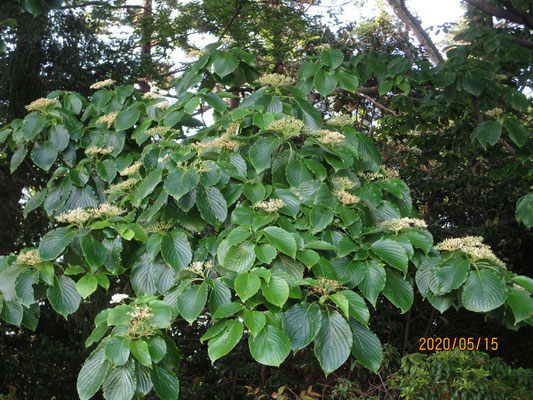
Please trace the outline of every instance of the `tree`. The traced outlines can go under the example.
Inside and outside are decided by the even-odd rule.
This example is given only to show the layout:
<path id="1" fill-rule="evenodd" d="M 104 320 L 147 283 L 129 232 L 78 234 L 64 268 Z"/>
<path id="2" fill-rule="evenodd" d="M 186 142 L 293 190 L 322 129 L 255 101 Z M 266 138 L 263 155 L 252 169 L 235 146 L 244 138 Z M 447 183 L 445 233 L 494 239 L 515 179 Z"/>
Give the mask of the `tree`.
<path id="1" fill-rule="evenodd" d="M 19 254 L 1 258 L 2 319 L 10 323 L 35 328 L 39 300 L 46 297 L 54 309 L 65 318 L 92 300 L 95 292 L 109 291 L 118 305 L 103 309 L 95 318 L 95 327 L 85 345 L 98 343 L 80 372 L 77 389 L 82 399 L 89 399 L 102 387 L 106 399 L 129 398 L 154 390 L 161 399 L 178 398 L 180 353 L 167 331 L 178 317 L 192 323 L 207 309 L 211 326 L 200 340 L 208 342 L 208 354 L 213 363 L 227 354 L 246 336 L 252 358 L 265 365 L 279 366 L 289 354 L 313 343 L 315 355 L 326 375 L 338 369 L 352 353 L 361 364 L 375 372 L 382 361 L 381 343 L 369 328 L 370 314 L 366 301 L 375 306 L 381 294 L 404 314 L 411 308 L 414 295 L 413 280 L 422 296 L 441 312 L 453 306 L 484 313 L 496 311 L 513 316 L 515 327 L 533 323 L 532 279 L 509 272 L 501 260 L 477 237 L 451 239 L 434 246 L 433 238 L 413 208 L 409 189 L 394 170 L 384 167 L 379 153 L 367 134 L 354 130 L 351 118 L 340 116 L 323 121 L 321 113 L 307 102 L 307 94 L 315 90 L 323 99 L 335 91 L 357 91 L 361 68 L 379 64 L 367 54 L 346 58 L 339 50 L 327 50 L 301 64 L 296 86 L 292 77 L 278 74 L 258 76 L 254 56 L 235 48 L 228 51 L 214 50 L 200 57 L 176 83 L 177 101 L 171 105 L 157 95 L 137 93 L 131 85 L 114 86 L 109 80 L 92 85 L 96 92 L 88 99 L 72 91 L 58 91 L 27 106 L 31 114 L 2 128 L 1 135 L 14 150 L 13 169 L 28 156 L 37 167 L 53 173 L 46 187 L 27 202 L 26 213 L 43 206 L 54 225 L 36 248 L 27 248 Z M 229 109 L 224 99 L 233 97 L 225 88 L 246 85 L 254 92 L 244 97 L 237 108 Z M 194 116 L 205 102 L 214 109 L 214 123 L 193 133 L 190 128 L 202 125 Z M 396 76 L 412 66 L 402 57 L 393 57 L 387 67 Z M 424 69 L 432 78 L 441 72 L 423 64 Z"/>

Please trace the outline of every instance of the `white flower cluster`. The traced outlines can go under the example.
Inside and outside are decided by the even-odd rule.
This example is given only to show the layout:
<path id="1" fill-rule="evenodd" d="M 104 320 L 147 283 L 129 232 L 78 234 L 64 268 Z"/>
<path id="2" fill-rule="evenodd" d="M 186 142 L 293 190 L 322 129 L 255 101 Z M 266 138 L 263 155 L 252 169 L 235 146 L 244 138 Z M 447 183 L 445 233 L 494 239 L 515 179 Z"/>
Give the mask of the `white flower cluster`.
<path id="1" fill-rule="evenodd" d="M 333 179 L 333 184 L 340 190 L 342 190 L 351 189 L 355 187 L 355 182 L 354 182 L 350 179 L 347 177 L 336 177 L 334 178 Z"/>
<path id="2" fill-rule="evenodd" d="M 294 136 L 299 136 L 301 132 L 305 125 L 304 122 L 291 116 L 288 116 L 274 121 L 267 126 L 267 129 L 281 132 L 286 138 Z"/>
<path id="3" fill-rule="evenodd" d="M 95 146 L 93 146 L 85 150 L 85 153 L 89 155 L 98 155 L 96 154 L 105 155 L 110 154 L 113 150 L 113 148 L 111 147 L 99 148 Z"/>
<path id="4" fill-rule="evenodd" d="M 230 150 L 236 150 L 243 145 L 236 140 L 230 139 L 228 135 L 224 134 L 224 135 L 220 136 L 209 142 L 197 142 L 191 145 L 198 151 L 200 151 L 212 148 L 217 148 L 223 150 L 223 149 Z"/>
<path id="5" fill-rule="evenodd" d="M 106 87 L 112 86 L 115 82 L 114 80 L 110 79 L 105 79 L 107 80 L 97 82 L 91 85 L 90 88 L 91 89 L 96 89 L 94 90 L 100 89 Z"/>
<path id="6" fill-rule="evenodd" d="M 143 99 L 152 100 L 157 99 L 163 96 L 159 93 L 153 92 L 145 92 L 142 97 Z"/>
<path id="7" fill-rule="evenodd" d="M 187 270 L 194 273 L 198 275 L 200 275 L 206 270 L 213 267 L 212 263 L 209 261 L 203 262 L 195 261 L 197 262 L 193 262 L 185 269 Z"/>
<path id="8" fill-rule="evenodd" d="M 112 185 L 107 188 L 105 192 L 109 194 L 114 193 L 121 193 L 130 190 L 139 180 L 139 178 L 133 177 L 117 184 Z"/>
<path id="9" fill-rule="evenodd" d="M 113 113 L 106 114 L 97 119 L 96 124 L 106 124 L 108 128 L 110 128 L 114 122 L 118 113 L 119 112 L 111 112 Z"/>
<path id="10" fill-rule="evenodd" d="M 366 180 L 370 182 L 376 180 L 386 180 L 390 179 L 399 178 L 399 174 L 397 170 L 383 166 L 382 166 L 378 172 L 368 172 L 363 174 L 363 176 Z"/>
<path id="11" fill-rule="evenodd" d="M 57 99 L 40 98 L 36 100 L 25 106 L 26 110 L 28 111 L 32 111 L 36 110 L 43 111 L 50 105 L 57 102 Z"/>
<path id="12" fill-rule="evenodd" d="M 435 246 L 436 250 L 452 252 L 456 250 L 460 250 L 469 255 L 475 259 L 488 259 L 502 266 L 506 265 L 494 254 L 489 246 L 483 243 L 483 238 L 479 236 L 467 236 L 462 238 L 452 238 L 446 239 Z"/>
<path id="13" fill-rule="evenodd" d="M 167 101 L 162 101 L 155 104 L 155 107 L 162 109 L 166 109 L 170 107 L 170 103 Z"/>
<path id="14" fill-rule="evenodd" d="M 500 117 L 500 116 L 503 112 L 504 111 L 500 108 L 493 108 L 493 109 L 486 111 L 485 114 L 486 115 L 490 117 L 496 118 L 496 119 Z"/>
<path id="15" fill-rule="evenodd" d="M 334 145 L 343 142 L 345 138 L 345 136 L 339 132 L 326 130 L 319 130 L 311 132 L 311 135 L 315 136 L 320 143 L 328 145 Z"/>
<path id="16" fill-rule="evenodd" d="M 164 163 L 169 159 L 170 155 L 170 153 L 168 153 L 163 156 L 158 158 L 158 162 L 163 164 Z"/>
<path id="17" fill-rule="evenodd" d="M 75 224 L 79 225 L 84 223 L 91 219 L 95 219 L 107 217 L 107 218 L 116 216 L 124 214 L 127 211 L 116 206 L 106 203 L 102 203 L 96 208 L 88 208 L 86 209 L 78 208 L 68 211 L 66 211 L 55 217 L 58 222 Z"/>
<path id="18" fill-rule="evenodd" d="M 41 258 L 38 250 L 37 249 L 33 249 L 26 252 L 27 253 L 22 253 L 18 255 L 15 261 L 15 264 L 22 265 L 22 264 L 27 265 L 37 265 L 41 262 Z"/>
<path id="19" fill-rule="evenodd" d="M 356 122 L 356 118 L 355 116 L 351 116 L 347 114 L 340 114 L 338 115 L 333 117 L 328 120 L 327 123 L 328 125 L 343 128 L 346 126 L 350 126 L 354 124 Z"/>
<path id="20" fill-rule="evenodd" d="M 391 219 L 380 223 L 379 226 L 386 229 L 398 232 L 403 229 L 407 229 L 413 227 L 424 228 L 428 227 L 424 220 L 420 219 L 410 218 L 401 218 L 399 219 Z"/>
<path id="21" fill-rule="evenodd" d="M 138 173 L 142 165 L 143 164 L 139 161 L 138 161 L 134 163 L 120 171 L 119 174 L 122 176 L 127 176 L 139 174 Z"/>
<path id="22" fill-rule="evenodd" d="M 285 206 L 285 203 L 280 199 L 271 199 L 267 201 L 261 201 L 257 202 L 254 204 L 254 208 L 259 208 L 267 212 L 268 213 L 272 213 L 277 212 L 277 211 Z"/>
<path id="23" fill-rule="evenodd" d="M 162 137 L 168 132 L 176 133 L 180 132 L 178 130 L 163 126 L 155 126 L 144 131 L 144 133 L 153 137 L 154 136 L 158 136 Z"/>
<path id="24" fill-rule="evenodd" d="M 109 303 L 111 304 L 115 304 L 120 303 L 124 300 L 128 298 L 129 296 L 126 294 L 125 294 L 118 293 L 113 295 Z"/>
<path id="25" fill-rule="evenodd" d="M 344 190 L 337 192 L 337 199 L 342 203 L 346 205 L 358 203 L 361 199 L 357 196 L 353 195 L 348 192 Z"/>
<path id="26" fill-rule="evenodd" d="M 284 86 L 292 85 L 294 82 L 293 78 L 288 76 L 276 73 L 268 74 L 258 79 L 258 81 L 261 85 L 266 85 L 278 88 Z"/>
<path id="27" fill-rule="evenodd" d="M 172 221 L 168 221 L 162 222 L 164 221 L 159 221 L 154 223 L 153 223 L 146 227 L 145 230 L 148 233 L 162 233 L 166 232 L 173 226 L 173 222 Z"/>

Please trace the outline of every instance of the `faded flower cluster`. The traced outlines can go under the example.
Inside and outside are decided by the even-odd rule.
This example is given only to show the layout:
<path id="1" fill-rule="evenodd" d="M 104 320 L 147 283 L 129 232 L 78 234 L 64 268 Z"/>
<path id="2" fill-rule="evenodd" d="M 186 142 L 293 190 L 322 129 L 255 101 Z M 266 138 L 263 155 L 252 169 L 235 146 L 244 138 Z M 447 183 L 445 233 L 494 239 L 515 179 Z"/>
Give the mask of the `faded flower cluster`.
<path id="1" fill-rule="evenodd" d="M 142 165 L 143 164 L 139 161 L 138 161 L 134 163 L 120 171 L 119 174 L 122 176 L 127 176 L 139 174 L 138 173 Z"/>
<path id="2" fill-rule="evenodd" d="M 153 223 L 146 227 L 145 230 L 148 233 L 162 233 L 166 232 L 173 226 L 173 222 L 172 221 L 168 221 L 162 222 L 164 221 L 159 221 L 154 223 Z"/>
<path id="3" fill-rule="evenodd" d="M 261 85 L 265 85 L 274 87 L 278 88 L 284 86 L 292 85 L 294 82 L 293 78 L 288 76 L 276 73 L 271 73 L 273 74 L 268 74 L 258 79 L 258 81 Z"/>
<path id="4" fill-rule="evenodd" d="M 348 192 L 344 190 L 337 192 L 337 199 L 342 203 L 346 205 L 358 203 L 361 199 L 357 196 L 353 195 Z"/>
<path id="5" fill-rule="evenodd" d="M 407 229 L 413 227 L 424 228 L 428 227 L 424 220 L 420 219 L 410 218 L 401 218 L 399 219 L 391 219 L 380 223 L 379 226 L 386 229 L 398 232 L 403 229 Z"/>
<path id="6" fill-rule="evenodd" d="M 340 114 L 338 115 L 333 117 L 328 120 L 327 123 L 328 125 L 343 128 L 346 126 L 350 126 L 354 124 L 356 122 L 356 118 L 355 116 L 351 116 L 347 114 Z"/>
<path id="7" fill-rule="evenodd" d="M 40 98 L 36 100 L 25 106 L 26 110 L 30 112 L 36 110 L 43 111 L 50 105 L 57 102 L 57 99 Z"/>
<path id="8" fill-rule="evenodd" d="M 148 337 L 153 336 L 156 332 L 155 328 L 150 324 L 147 321 L 155 315 L 149 312 L 152 311 L 150 307 L 144 306 L 134 305 L 131 312 L 126 313 L 131 316 L 130 325 L 127 331 L 127 334 L 130 339 L 136 340 L 142 337 Z"/>
<path id="9" fill-rule="evenodd" d="M 331 280 L 320 276 L 317 280 L 318 285 L 309 287 L 311 291 L 321 296 L 326 295 L 330 293 L 339 289 L 344 289 L 345 287 L 339 282 L 335 280 Z"/>
<path id="10" fill-rule="evenodd" d="M 105 155 L 110 154 L 113 150 L 113 148 L 111 147 L 100 148 L 95 146 L 93 146 L 85 150 L 85 153 L 89 155 L 98 155 L 96 154 Z"/>
<path id="11" fill-rule="evenodd" d="M 100 81 L 95 83 L 90 86 L 90 89 L 96 89 L 94 90 L 100 89 L 106 87 L 112 86 L 115 82 L 114 80 L 110 79 L 105 79 L 107 80 Z"/>
<path id="12" fill-rule="evenodd" d="M 115 304 L 120 303 L 124 300 L 128 298 L 129 296 L 126 294 L 125 294 L 118 293 L 113 295 L 109 303 L 111 304 Z"/>
<path id="13" fill-rule="evenodd" d="M 220 136 L 209 142 L 197 142 L 191 145 L 198 151 L 200 151 L 212 148 L 217 148 L 223 150 L 236 150 L 243 145 L 239 142 L 230 138 L 228 134 L 223 134 L 225 135 Z"/>
<path id="14" fill-rule="evenodd" d="M 105 192 L 109 194 L 116 193 L 120 193 L 128 191 L 140 180 L 137 178 L 133 177 L 117 184 L 111 185 L 111 186 L 107 188 Z"/>
<path id="15" fill-rule="evenodd" d="M 176 133 L 180 132 L 178 130 L 163 126 L 157 126 L 148 129 L 144 131 L 144 133 L 153 137 L 154 136 L 158 136 L 162 137 L 168 132 Z"/>
<path id="16" fill-rule="evenodd" d="M 96 124 L 106 124 L 108 128 L 110 128 L 114 122 L 118 113 L 119 112 L 111 112 L 113 113 L 106 114 L 100 117 L 96 122 Z"/>
<path id="17" fill-rule="evenodd" d="M 267 126 L 267 129 L 281 132 L 286 138 L 294 136 L 299 136 L 301 132 L 305 125 L 304 122 L 291 116 L 288 116 L 274 121 Z"/>
<path id="18" fill-rule="evenodd" d="M 277 212 L 277 211 L 285 206 L 285 203 L 280 199 L 271 199 L 267 201 L 261 201 L 257 202 L 254 204 L 254 208 L 259 208 L 267 212 L 268 213 L 272 213 Z"/>
<path id="19" fill-rule="evenodd" d="M 162 109 L 166 109 L 170 107 L 170 103 L 167 101 L 162 101 L 155 104 L 155 107 Z"/>
<path id="20" fill-rule="evenodd" d="M 193 262 L 185 269 L 187 270 L 194 273 L 198 275 L 202 275 L 204 271 L 208 269 L 213 267 L 212 263 L 209 261 L 202 262 L 198 261 L 194 262 Z"/>
<path id="21" fill-rule="evenodd" d="M 353 182 L 350 178 L 346 177 L 334 177 L 332 181 L 335 186 L 340 190 L 342 190 L 351 189 L 355 187 L 355 182 Z"/>
<path id="22" fill-rule="evenodd" d="M 456 250 L 460 250 L 469 255 L 475 259 L 486 259 L 494 262 L 502 266 L 506 265 L 494 254 L 489 246 L 483 243 L 483 238 L 479 236 L 467 236 L 462 238 L 452 238 L 446 239 L 435 246 L 436 250 L 452 252 Z"/>
<path id="23" fill-rule="evenodd" d="M 15 261 L 15 264 L 22 265 L 22 264 L 27 265 L 38 265 L 41 261 L 40 255 L 38 250 L 37 249 L 33 249 L 18 255 Z"/>
<path id="24" fill-rule="evenodd" d="M 376 172 L 370 172 L 363 174 L 364 178 L 368 181 L 381 180 L 386 180 L 390 179 L 399 178 L 399 174 L 397 170 L 383 166 L 381 166 L 380 171 Z"/>
<path id="25" fill-rule="evenodd" d="M 78 208 L 68 211 L 62 212 L 59 216 L 55 217 L 58 222 L 80 225 L 86 222 L 91 219 L 95 219 L 107 217 L 107 218 L 116 216 L 124 214 L 127 211 L 116 206 L 106 203 L 102 203 L 96 208 L 88 208 L 86 209 Z"/>
<path id="26" fill-rule="evenodd" d="M 344 135 L 338 132 L 326 130 L 319 130 L 311 132 L 311 135 L 317 137 L 317 139 L 320 143 L 328 145 L 334 145 L 340 143 L 344 141 L 345 137 Z"/>

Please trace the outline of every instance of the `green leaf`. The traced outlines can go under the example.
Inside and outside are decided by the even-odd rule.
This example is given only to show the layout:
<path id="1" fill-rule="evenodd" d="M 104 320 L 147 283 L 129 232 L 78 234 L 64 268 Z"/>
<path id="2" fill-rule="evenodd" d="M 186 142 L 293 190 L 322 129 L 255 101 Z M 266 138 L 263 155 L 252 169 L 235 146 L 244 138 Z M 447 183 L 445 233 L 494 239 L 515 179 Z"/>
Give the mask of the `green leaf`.
<path id="1" fill-rule="evenodd" d="M 321 327 L 322 318 L 322 314 L 319 307 L 316 303 L 311 303 L 303 302 L 293 306 L 285 312 L 283 314 L 282 326 L 284 330 L 290 338 L 292 349 L 297 351 L 305 347 L 313 341 Z"/>
<path id="2" fill-rule="evenodd" d="M 28 152 L 28 148 L 24 145 L 20 145 L 15 151 L 12 156 L 10 163 L 10 173 L 13 174 L 13 173 L 20 165 L 24 160 Z"/>
<path id="3" fill-rule="evenodd" d="M 533 293 L 533 279 L 526 276 L 521 275 L 517 275 L 512 278 L 513 282 L 524 288 L 530 292 L 531 293 Z"/>
<path id="4" fill-rule="evenodd" d="M 277 249 L 282 252 L 290 256 L 294 259 L 296 255 L 297 246 L 294 237 L 289 233 L 283 229 L 278 227 L 271 226 L 264 229 L 265 236 L 270 243 Z"/>
<path id="5" fill-rule="evenodd" d="M 378 296 L 385 286 L 386 280 L 386 276 L 385 269 L 379 265 L 376 261 L 366 261 L 361 263 L 361 265 L 365 272 L 365 279 L 358 285 L 361 291 L 370 302 L 375 306 Z"/>
<path id="6" fill-rule="evenodd" d="M 216 225 L 220 222 L 226 221 L 227 213 L 227 203 L 219 190 L 214 187 L 210 187 L 206 189 L 199 188 L 197 196 L 197 206 L 203 219 L 212 225 Z"/>
<path id="7" fill-rule="evenodd" d="M 383 293 L 393 304 L 401 309 L 403 313 L 407 312 L 411 307 L 414 297 L 413 289 L 410 283 L 404 279 L 403 279 L 401 275 L 395 271 L 391 270 L 386 270 L 386 282 Z"/>
<path id="8" fill-rule="evenodd" d="M 81 298 L 77 291 L 75 282 L 69 277 L 63 275 L 56 278 L 53 286 L 50 286 L 47 291 L 47 296 L 54 310 L 65 317 L 78 309 L 80 304 Z"/>
<path id="9" fill-rule="evenodd" d="M 105 346 L 105 356 L 113 365 L 118 366 L 124 365 L 128 361 L 130 353 L 129 340 L 125 338 L 121 337 L 114 337 L 109 340 Z"/>
<path id="10" fill-rule="evenodd" d="M 151 359 L 155 363 L 159 363 L 163 359 L 167 352 L 167 346 L 165 340 L 160 336 L 153 336 L 148 339 L 149 350 Z"/>
<path id="11" fill-rule="evenodd" d="M 282 278 L 273 275 L 268 283 L 262 281 L 261 286 L 262 292 L 266 299 L 271 303 L 280 307 L 287 301 L 290 292 L 289 287 L 286 281 Z"/>
<path id="12" fill-rule="evenodd" d="M 224 257 L 222 263 L 223 266 L 227 269 L 234 272 L 240 273 L 248 271 L 254 264 L 255 258 L 254 245 L 242 243 L 238 245 L 229 248 Z"/>
<path id="13" fill-rule="evenodd" d="M 215 73 L 222 78 L 231 73 L 238 67 L 239 63 L 239 59 L 230 53 L 217 53 L 214 60 L 213 65 Z"/>
<path id="14" fill-rule="evenodd" d="M 515 325 L 519 322 L 525 320 L 529 318 L 533 315 L 533 298 L 525 291 L 520 289 L 514 288 L 510 288 L 508 293 L 506 302 L 512 310 L 515 317 Z"/>
<path id="15" fill-rule="evenodd" d="M 98 285 L 98 281 L 96 277 L 92 275 L 86 275 L 80 278 L 76 284 L 76 289 L 79 294 L 85 299 L 90 295 L 97 289 Z"/>
<path id="16" fill-rule="evenodd" d="M 370 314 L 364 299 L 352 290 L 343 290 L 338 293 L 343 295 L 348 301 L 349 313 L 350 317 L 354 318 L 363 324 L 368 324 Z"/>
<path id="17" fill-rule="evenodd" d="M 519 199 L 516 207 L 515 218 L 518 222 L 522 222 L 527 228 L 533 227 L 533 193 L 529 193 Z"/>
<path id="18" fill-rule="evenodd" d="M 207 300 L 207 285 L 203 283 L 200 285 L 192 285 L 186 288 L 178 297 L 177 304 L 179 312 L 190 325 L 198 317 L 204 307 Z"/>
<path id="19" fill-rule="evenodd" d="M 355 92 L 359 86 L 359 81 L 357 76 L 350 72 L 342 69 L 338 69 L 335 73 L 337 79 L 340 87 L 351 92 Z"/>
<path id="20" fill-rule="evenodd" d="M 393 82 L 388 80 L 385 80 L 379 85 L 378 92 L 380 96 L 383 96 L 387 94 L 392 90 L 393 86 Z"/>
<path id="21" fill-rule="evenodd" d="M 225 326 L 224 330 L 215 337 L 210 340 L 208 344 L 208 354 L 213 364 L 218 359 L 229 353 L 239 342 L 243 334 L 243 324 L 238 320 L 233 320 Z"/>
<path id="22" fill-rule="evenodd" d="M 258 292 L 261 286 L 261 282 L 258 276 L 254 274 L 242 273 L 235 280 L 234 284 L 236 293 L 240 297 L 243 302 L 250 298 Z"/>
<path id="23" fill-rule="evenodd" d="M 310 217 L 311 233 L 315 233 L 320 232 L 330 225 L 333 220 L 334 213 L 332 209 L 322 206 L 316 206 L 311 210 Z"/>
<path id="24" fill-rule="evenodd" d="M 156 328 L 162 328 L 167 329 L 170 325 L 170 321 L 172 317 L 172 311 L 169 305 L 164 302 L 159 300 L 149 302 L 149 306 L 151 309 L 151 313 L 155 315 L 146 321 Z"/>
<path id="25" fill-rule="evenodd" d="M 57 150 L 52 143 L 48 142 L 37 142 L 34 147 L 31 153 L 31 158 L 35 164 L 43 170 L 48 171 L 55 161 L 58 154 Z"/>
<path id="26" fill-rule="evenodd" d="M 276 249 L 272 246 L 268 244 L 264 244 L 264 245 L 255 246 L 254 251 L 258 260 L 263 263 L 267 264 L 271 264 L 274 259 L 276 258 L 277 254 L 277 253 Z"/>
<path id="27" fill-rule="evenodd" d="M 209 106 L 210 106 L 216 111 L 220 113 L 223 113 L 227 108 L 227 106 L 224 100 L 222 99 L 217 95 L 213 93 L 208 93 L 205 95 L 205 99 Z"/>
<path id="28" fill-rule="evenodd" d="M 136 124 L 140 117 L 140 112 L 136 108 L 131 110 L 124 110 L 119 112 L 116 116 L 114 123 L 117 131 L 123 131 L 128 129 L 132 127 Z"/>
<path id="29" fill-rule="evenodd" d="M 50 141 L 54 146 L 57 151 L 63 151 L 68 146 L 70 139 L 69 133 L 63 125 L 59 124 L 54 126 L 50 129 Z"/>
<path id="30" fill-rule="evenodd" d="M 522 147 L 526 143 L 530 136 L 530 133 L 526 127 L 515 118 L 507 118 L 504 123 L 503 126 L 508 133 L 511 139 L 517 146 Z"/>
<path id="31" fill-rule="evenodd" d="M 136 386 L 135 376 L 132 374 L 132 370 L 127 364 L 114 369 L 110 369 L 102 386 L 103 388 L 103 393 L 106 400 L 132 400 Z"/>
<path id="32" fill-rule="evenodd" d="M 463 89 L 467 92 L 475 96 L 479 96 L 483 91 L 484 86 L 481 77 L 470 74 L 468 74 L 463 78 L 462 85 Z"/>
<path id="33" fill-rule="evenodd" d="M 116 165 L 114 161 L 108 159 L 98 163 L 96 167 L 99 176 L 106 182 L 111 183 L 115 178 L 117 174 L 117 170 Z"/>
<path id="34" fill-rule="evenodd" d="M 291 160 L 287 165 L 285 174 L 288 182 L 293 187 L 299 187 L 303 183 L 307 181 L 313 180 L 313 175 L 307 168 L 303 162 L 299 160 Z"/>
<path id="35" fill-rule="evenodd" d="M 161 241 L 161 253 L 165 262 L 178 272 L 184 270 L 189 265 L 192 260 L 192 254 L 189 242 L 185 234 L 176 230 L 164 235 Z"/>
<path id="36" fill-rule="evenodd" d="M 280 329 L 272 325 L 266 325 L 264 329 L 259 332 L 256 336 L 249 336 L 249 348 L 253 358 L 258 362 L 265 365 L 278 366 L 284 361 L 289 354 L 291 349 L 291 343 L 289 337 Z"/>
<path id="37" fill-rule="evenodd" d="M 315 339 L 314 353 L 326 375 L 334 371 L 342 365 L 349 357 L 353 341 L 353 336 L 349 325 L 344 317 L 337 311 L 332 311 L 328 310 L 323 312 L 321 327 Z"/>
<path id="38" fill-rule="evenodd" d="M 164 185 L 164 189 L 166 192 L 177 200 L 178 200 L 188 193 L 194 188 L 196 187 L 199 181 L 199 177 L 197 173 L 194 169 L 188 169 L 184 171 L 181 169 L 177 169 L 170 174 L 165 180 Z"/>
<path id="39" fill-rule="evenodd" d="M 25 117 L 23 124 L 22 130 L 25 138 L 29 141 L 35 138 L 42 131 L 46 124 L 46 119 L 39 113 L 32 113 Z"/>
<path id="40" fill-rule="evenodd" d="M 152 366 L 152 362 L 149 350 L 148 343 L 144 339 L 135 340 L 130 342 L 129 344 L 131 352 L 140 363 L 145 366 L 150 367 Z"/>
<path id="41" fill-rule="evenodd" d="M 344 55 L 343 55 L 342 51 L 341 51 L 337 49 L 330 49 L 332 50 L 327 50 L 322 52 L 320 56 L 320 59 L 322 63 L 328 66 L 333 69 L 335 69 L 341 65 L 344 59 Z"/>
<path id="42" fill-rule="evenodd" d="M 313 250 L 309 249 L 303 249 L 305 250 L 298 251 L 297 256 L 296 256 L 298 260 L 305 264 L 306 267 L 310 268 L 317 264 L 319 262 L 320 258 L 319 254 Z"/>
<path id="43" fill-rule="evenodd" d="M 471 311 L 478 312 L 487 312 L 500 306 L 504 303 L 506 296 L 506 288 L 502 280 L 496 272 L 486 269 L 482 269 L 478 271 L 471 271 L 463 288 L 462 297 L 462 302 L 465 308 Z"/>
<path id="44" fill-rule="evenodd" d="M 412 60 L 401 57 L 396 57 L 388 64 L 387 69 L 388 74 L 393 76 L 403 74 L 408 71 L 411 66 Z"/>
<path id="45" fill-rule="evenodd" d="M 440 295 L 451 292 L 451 291 L 460 287 L 466 280 L 470 265 L 467 259 L 450 257 L 435 268 L 434 273 L 438 287 L 438 293 L 434 294 Z"/>
<path id="46" fill-rule="evenodd" d="M 16 295 L 24 306 L 28 307 L 35 302 L 34 292 L 33 285 L 37 284 L 39 280 L 39 276 L 38 271 L 31 269 L 26 269 L 19 274 L 16 278 L 15 283 L 15 291 Z M 1 304 L 1 297 L 0 302 Z"/>
<path id="47" fill-rule="evenodd" d="M 333 74 L 323 70 L 319 70 L 316 74 L 313 81 L 317 91 L 324 97 L 333 91 L 337 85 L 337 80 Z"/>
<path id="48" fill-rule="evenodd" d="M 352 353 L 361 364 L 372 371 L 377 372 L 381 365 L 383 358 L 382 348 L 379 339 L 372 331 L 353 319 L 352 317 L 349 322 L 353 332 L 353 338 Z"/>
<path id="49" fill-rule="evenodd" d="M 435 85 L 436 86 L 440 88 L 446 87 L 451 85 L 451 84 L 455 82 L 456 76 L 454 72 L 448 70 L 441 67 L 438 70 L 435 74 L 432 80 Z"/>
<path id="50" fill-rule="evenodd" d="M 413 246 L 420 249 L 427 255 L 431 249 L 433 245 L 433 239 L 431 235 L 427 232 L 422 233 L 422 231 L 418 232 L 412 231 L 407 232 L 403 233 L 409 240 Z"/>
<path id="51" fill-rule="evenodd" d="M 105 357 L 105 348 L 106 344 L 103 342 L 96 348 L 86 360 L 81 369 L 78 375 L 77 382 L 77 390 L 80 400 L 88 400 L 94 396 L 104 381 L 108 367 L 108 363 Z"/>
<path id="52" fill-rule="evenodd" d="M 154 365 L 152 369 L 150 369 L 150 378 L 153 384 L 154 390 L 161 400 L 177 400 L 179 396 L 179 391 L 180 387 L 178 378 L 174 373 L 163 368 L 158 365 Z"/>
<path id="53" fill-rule="evenodd" d="M 20 325 L 23 319 L 23 305 L 16 301 L 2 301 L 2 297 L 0 295 L 0 304 L 2 304 L 0 316 L 3 320 L 10 324 L 18 326 Z"/>
<path id="54" fill-rule="evenodd" d="M 271 163 L 271 157 L 274 150 L 279 146 L 281 142 L 279 138 L 271 137 L 261 137 L 254 142 L 250 148 L 249 155 L 250 161 L 258 173 L 261 172 L 270 167 Z"/>
<path id="55" fill-rule="evenodd" d="M 147 177 L 143 179 L 141 184 L 136 193 L 135 198 L 134 205 L 139 206 L 145 197 L 152 193 L 157 185 L 161 182 L 162 174 L 162 169 L 155 169 L 149 173 Z"/>
<path id="56" fill-rule="evenodd" d="M 473 141 L 477 139 L 482 146 L 486 148 L 487 144 L 492 146 L 496 144 L 500 137 L 502 132 L 502 123 L 497 121 L 485 121 L 480 123 L 479 123 L 471 134 L 471 140 Z"/>
<path id="57" fill-rule="evenodd" d="M 266 318 L 263 312 L 256 311 L 247 311 L 244 316 L 244 321 L 247 327 L 250 331 L 254 337 L 262 330 L 266 323 Z"/>
<path id="58" fill-rule="evenodd" d="M 407 273 L 408 265 L 408 257 L 406 252 L 404 248 L 397 242 L 390 239 L 382 238 L 372 244 L 371 248 L 374 252 L 377 255 L 385 262 L 391 266 L 401 271 L 405 274 Z"/>
<path id="59" fill-rule="evenodd" d="M 292 115 L 299 119 L 303 121 L 308 128 L 312 130 L 320 129 L 322 122 L 322 116 L 320 112 L 312 105 L 305 99 L 294 97 L 294 106 L 292 110 Z"/>
<path id="60" fill-rule="evenodd" d="M 92 234 L 88 233 L 81 238 L 81 247 L 86 260 L 91 270 L 95 271 L 106 261 L 108 253 L 106 247 L 102 243 L 92 236 Z"/>
<path id="61" fill-rule="evenodd" d="M 43 260 L 49 260 L 53 261 L 56 260 L 70 243 L 76 234 L 76 231 L 71 230 L 67 227 L 62 227 L 51 231 L 44 235 L 39 246 L 39 251 L 40 255 Z"/>

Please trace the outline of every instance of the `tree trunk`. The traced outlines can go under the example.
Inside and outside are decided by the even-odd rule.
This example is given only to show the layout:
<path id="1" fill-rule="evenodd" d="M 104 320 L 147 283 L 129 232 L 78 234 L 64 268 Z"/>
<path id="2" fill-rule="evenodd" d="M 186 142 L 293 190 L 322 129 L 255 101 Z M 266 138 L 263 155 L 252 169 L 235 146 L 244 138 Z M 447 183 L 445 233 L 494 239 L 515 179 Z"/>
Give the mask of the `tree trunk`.
<path id="1" fill-rule="evenodd" d="M 141 22 L 142 35 L 141 42 L 141 69 L 143 72 L 143 77 L 139 79 L 140 87 L 140 91 L 145 93 L 150 91 L 151 83 L 152 55 L 151 57 L 153 25 L 152 4 L 152 0 L 144 0 L 144 7 Z"/>

